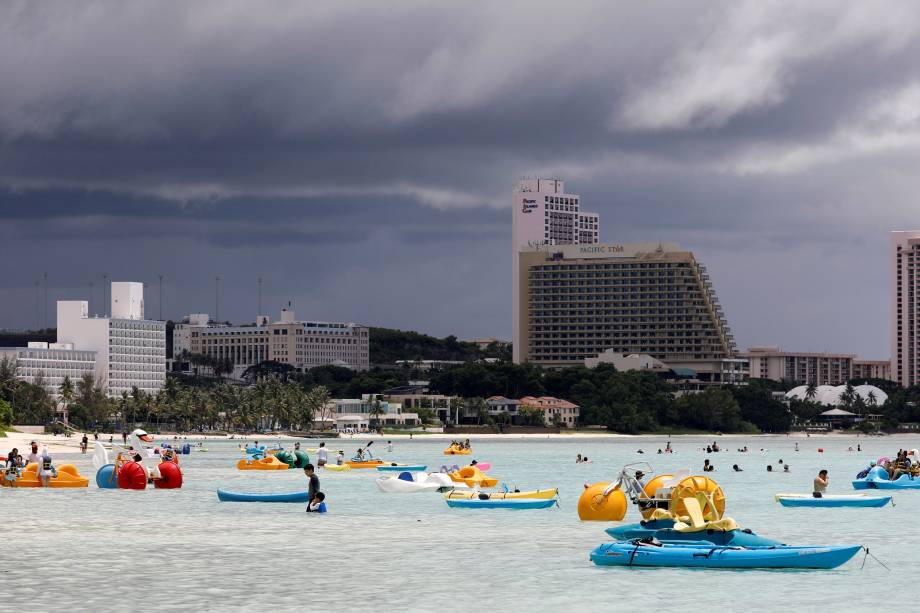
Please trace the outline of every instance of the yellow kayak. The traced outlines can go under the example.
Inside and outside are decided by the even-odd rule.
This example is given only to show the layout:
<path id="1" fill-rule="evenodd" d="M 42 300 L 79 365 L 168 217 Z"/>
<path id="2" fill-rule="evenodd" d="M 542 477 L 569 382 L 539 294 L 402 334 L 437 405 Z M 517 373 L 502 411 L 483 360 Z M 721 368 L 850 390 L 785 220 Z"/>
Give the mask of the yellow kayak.
<path id="1" fill-rule="evenodd" d="M 489 499 L 554 499 L 558 494 L 558 490 L 554 488 L 550 489 L 545 489 L 529 491 L 515 492 L 498 492 L 488 494 Z M 480 492 L 462 491 L 452 491 L 444 497 L 450 499 L 473 499 L 479 496 Z"/>
<path id="2" fill-rule="evenodd" d="M 371 459 L 373 460 L 353 461 L 346 461 L 345 465 L 349 466 L 353 469 L 375 468 L 378 466 L 383 464 L 383 461 L 378 459 Z"/>
<path id="3" fill-rule="evenodd" d="M 237 468 L 240 470 L 286 470 L 290 467 L 273 456 L 268 456 L 264 458 L 256 460 L 250 460 L 242 459 L 237 462 Z"/>
<path id="4" fill-rule="evenodd" d="M 351 466 L 347 464 L 338 465 L 334 464 L 326 464 L 322 467 L 326 470 L 333 471 L 342 472 L 351 470 Z"/>

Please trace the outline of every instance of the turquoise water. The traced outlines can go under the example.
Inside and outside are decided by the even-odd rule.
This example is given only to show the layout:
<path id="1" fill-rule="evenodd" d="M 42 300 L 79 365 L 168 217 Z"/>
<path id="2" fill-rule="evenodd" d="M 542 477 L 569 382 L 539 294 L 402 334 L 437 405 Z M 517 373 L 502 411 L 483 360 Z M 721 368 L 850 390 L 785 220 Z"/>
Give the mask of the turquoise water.
<path id="1" fill-rule="evenodd" d="M 529 511 L 449 509 L 438 493 L 384 494 L 373 483 L 378 471 L 319 472 L 331 513 L 323 516 L 307 515 L 300 504 L 219 503 L 215 493 L 218 486 L 237 491 L 288 491 L 305 487 L 302 471 L 237 471 L 237 442 L 206 443 L 211 451 L 181 457 L 186 485 L 180 490 L 119 491 L 90 488 L 83 490 L 0 490 L 0 506 L 4 519 L 0 610 L 207 610 L 456 611 L 486 607 L 490 610 L 603 610 L 617 605 L 797 611 L 824 609 L 862 610 L 911 605 L 918 562 L 920 491 L 895 494 L 896 506 L 879 509 L 783 509 L 772 499 L 776 492 L 808 492 L 819 468 L 829 469 L 831 492 L 851 493 L 850 480 L 871 459 L 920 445 L 920 437 L 854 438 L 719 437 L 722 453 L 708 455 L 698 449 L 713 438 L 677 437 L 672 442 L 677 454 L 657 456 L 666 439 L 474 441 L 474 458 L 494 464 L 489 473 L 523 489 L 560 487 L 562 508 Z M 707 456 L 718 467 L 713 475 L 728 497 L 726 515 L 763 534 L 794 544 L 862 544 L 893 569 L 889 573 L 870 558 L 862 570 L 862 555 L 835 571 L 749 571 L 597 568 L 587 560 L 591 549 L 607 539 L 601 523 L 581 523 L 575 507 L 583 483 L 613 479 L 624 463 L 646 459 L 659 473 L 687 467 L 698 471 Z M 442 456 L 444 441 L 399 441 L 390 454 L 378 440 L 373 448 L 387 460 L 428 464 L 429 469 L 471 458 Z M 792 472 L 766 473 L 765 466 L 784 459 Z M 89 454 L 74 461 L 86 476 L 94 475 Z M 330 442 L 350 454 L 362 441 Z M 577 452 L 590 456 L 593 464 L 574 465 Z M 626 521 L 638 521 L 639 515 L 631 506 Z M 730 471 L 733 463 L 741 464 L 743 474 Z M 860 443 L 863 453 L 846 451 Z M 751 453 L 734 451 L 746 443 Z"/>

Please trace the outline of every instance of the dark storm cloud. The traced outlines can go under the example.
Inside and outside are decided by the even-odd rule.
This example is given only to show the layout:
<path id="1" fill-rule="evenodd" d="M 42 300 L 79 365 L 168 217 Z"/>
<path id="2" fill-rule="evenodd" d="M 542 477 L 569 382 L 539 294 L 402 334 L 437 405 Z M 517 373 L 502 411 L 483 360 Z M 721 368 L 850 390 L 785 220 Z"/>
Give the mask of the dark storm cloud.
<path id="1" fill-rule="evenodd" d="M 6 3 L 0 7 L 0 229 L 5 300 L 0 301 L 0 326 L 33 326 L 35 278 L 52 270 L 54 296 L 86 294 L 104 272 L 149 281 L 164 273 L 170 281 L 166 316 L 214 309 L 213 276 L 225 277 L 222 316 L 251 319 L 255 277 L 269 278 L 274 306 L 294 298 L 303 316 L 359 320 L 448 334 L 510 336 L 509 190 L 518 176 L 543 172 L 563 176 L 589 209 L 602 213 L 602 236 L 611 240 L 677 240 L 708 264 L 740 344 L 768 342 L 800 349 L 857 351 L 876 357 L 887 356 L 885 234 L 891 228 L 916 226 L 916 166 L 920 159 L 920 10 L 912 3 L 767 2 L 553 3 L 371 2 L 133 2 Z"/>

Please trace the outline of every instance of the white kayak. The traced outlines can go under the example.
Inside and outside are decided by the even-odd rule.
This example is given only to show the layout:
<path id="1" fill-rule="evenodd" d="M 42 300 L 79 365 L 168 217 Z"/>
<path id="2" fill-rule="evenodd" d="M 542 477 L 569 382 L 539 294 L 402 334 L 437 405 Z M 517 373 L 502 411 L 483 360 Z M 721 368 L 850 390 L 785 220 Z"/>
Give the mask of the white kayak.
<path id="1" fill-rule="evenodd" d="M 774 497 L 782 506 L 789 507 L 846 507 L 873 508 L 883 507 L 891 502 L 892 496 L 878 496 L 865 494 L 823 495 L 817 498 L 810 494 L 778 494 Z"/>
<path id="2" fill-rule="evenodd" d="M 429 491 L 438 491 L 446 488 L 453 489 L 469 489 L 465 484 L 452 481 L 448 475 L 441 473 L 410 472 L 405 471 L 396 476 L 378 478 L 376 482 L 379 489 L 384 492 L 391 493 L 407 493 Z"/>

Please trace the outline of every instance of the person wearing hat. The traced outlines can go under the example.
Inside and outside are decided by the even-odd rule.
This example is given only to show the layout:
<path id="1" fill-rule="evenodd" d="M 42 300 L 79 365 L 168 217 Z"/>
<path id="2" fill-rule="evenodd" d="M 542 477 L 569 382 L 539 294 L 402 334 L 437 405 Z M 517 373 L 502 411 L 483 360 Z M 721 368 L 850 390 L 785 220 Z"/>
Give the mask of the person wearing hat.
<path id="1" fill-rule="evenodd" d="M 634 475 L 636 481 L 640 483 L 643 487 L 644 488 L 646 484 L 643 478 L 644 476 L 644 472 L 640 470 L 637 470 Z"/>

